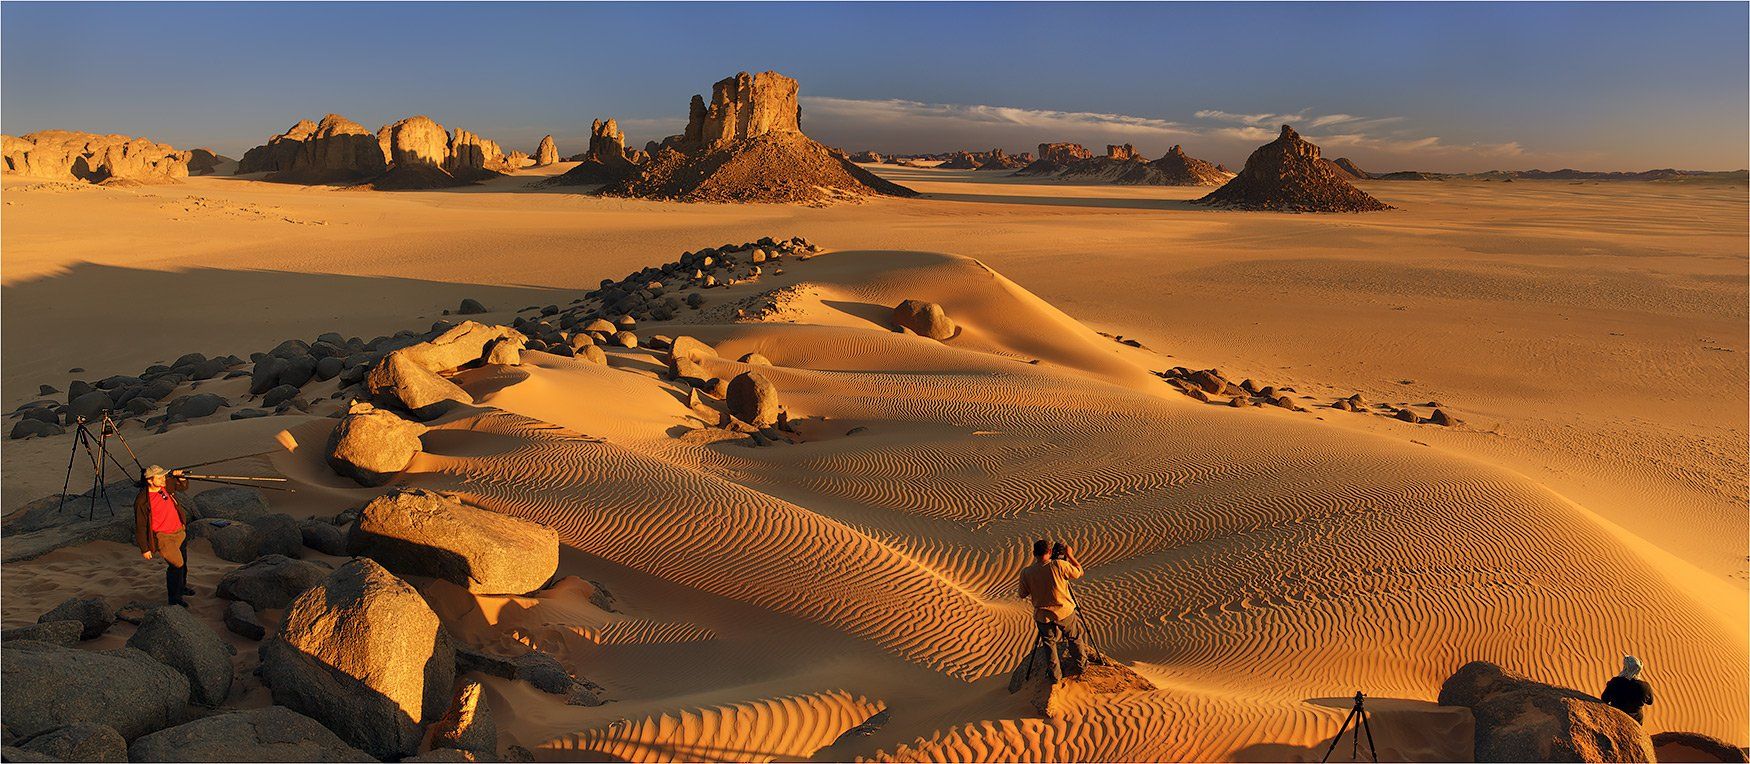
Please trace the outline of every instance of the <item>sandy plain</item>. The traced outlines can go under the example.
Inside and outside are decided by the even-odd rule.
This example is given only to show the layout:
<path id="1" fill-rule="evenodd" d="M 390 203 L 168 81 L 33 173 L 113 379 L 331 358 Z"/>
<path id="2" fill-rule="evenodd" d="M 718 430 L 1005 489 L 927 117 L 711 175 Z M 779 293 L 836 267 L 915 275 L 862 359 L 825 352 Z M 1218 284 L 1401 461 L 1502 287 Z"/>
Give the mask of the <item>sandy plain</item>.
<path id="1" fill-rule="evenodd" d="M 729 358 L 760 351 L 810 443 L 756 450 L 717 438 L 666 388 L 649 353 L 617 351 L 609 370 L 533 353 L 524 367 L 465 374 L 480 409 L 446 420 L 402 482 L 457 491 L 476 504 L 555 525 L 568 545 L 560 570 L 613 591 L 617 613 L 595 607 L 577 581 L 528 597 L 475 598 L 436 582 L 423 587 L 454 632 L 489 650 L 541 645 L 608 690 L 609 705 L 573 708 L 511 681 L 487 680 L 503 738 L 554 759 L 1317 759 L 1356 688 L 1381 698 L 1382 751 L 1413 759 L 1463 758 L 1469 730 L 1428 702 L 1457 665 L 1484 658 L 1548 681 L 1596 691 L 1625 651 L 1640 655 L 1661 695 L 1647 727 L 1702 731 L 1740 744 L 1747 724 L 1746 392 L 1747 202 L 1743 184 L 1407 182 L 1363 185 L 1398 212 L 1326 216 L 1217 212 L 1187 204 L 1200 190 L 1044 184 L 971 171 L 875 167 L 924 196 L 828 207 L 686 205 L 602 199 L 526 185 L 564 165 L 452 191 L 371 194 L 219 176 L 127 190 L 8 182 L 0 211 L 4 405 L 36 399 L 37 386 L 132 372 L 190 351 L 245 354 L 327 331 L 366 337 L 426 326 L 463 297 L 480 298 L 505 323 L 522 306 L 565 303 L 600 282 L 708 245 L 799 234 L 833 251 L 747 289 L 794 287 L 780 321 L 645 329 L 701 336 Z M 1064 719 L 1038 720 L 1003 685 L 1031 637 L 1010 580 L 1036 534 L 1072 539 L 1091 568 L 1079 594 L 1094 641 L 1162 689 L 1088 701 Z M 73 592 L 152 600 L 160 573 L 123 546 L 99 543 L 5 566 L 3 622 L 23 624 Z M 181 463 L 272 447 L 282 429 L 298 444 L 319 444 L 331 421 L 319 416 L 195 423 L 158 435 L 126 430 L 148 460 Z M 1297 389 L 1307 411 L 1230 409 L 1192 401 L 1149 373 L 1178 365 Z M 272 500 L 293 515 L 330 515 L 375 494 L 334 477 L 311 447 L 255 461 L 293 479 L 300 492 Z M 1 462 L 6 510 L 59 489 L 68 451 L 65 437 L 7 442 Z M 884 332 L 878 307 L 914 297 L 940 302 L 968 331 L 946 344 Z M 1449 429 L 1324 407 L 1352 393 L 1392 405 L 1436 402 L 1463 422 Z M 207 591 L 229 566 L 195 543 L 194 585 Z M 244 649 L 233 705 L 265 704 Z M 224 603 L 205 598 L 194 610 L 216 621 Z M 202 388 L 240 399 L 238 380 Z M 883 711 L 875 730 L 839 738 Z"/>

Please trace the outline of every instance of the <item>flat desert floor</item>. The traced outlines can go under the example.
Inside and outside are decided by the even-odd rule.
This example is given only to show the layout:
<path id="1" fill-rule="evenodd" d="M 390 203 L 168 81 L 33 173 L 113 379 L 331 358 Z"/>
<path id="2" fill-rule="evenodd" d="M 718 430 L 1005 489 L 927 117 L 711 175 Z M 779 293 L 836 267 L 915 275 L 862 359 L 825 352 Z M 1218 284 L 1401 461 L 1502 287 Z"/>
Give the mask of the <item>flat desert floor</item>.
<path id="1" fill-rule="evenodd" d="M 1205 189 L 1055 185 L 971 171 L 872 167 L 924 196 L 829 207 L 687 205 L 597 198 L 527 184 L 563 165 L 453 191 L 367 193 L 218 177 L 129 189 L 9 182 L 2 196 L 4 405 L 36 400 L 38 387 L 137 371 L 188 352 L 243 355 L 331 330 L 364 338 L 425 327 L 469 296 L 506 324 L 524 306 L 567 303 L 598 284 L 707 246 L 800 235 L 831 251 L 712 301 L 778 292 L 770 320 L 642 326 L 639 333 L 694 334 L 731 359 L 757 350 L 807 443 L 754 449 L 707 426 L 645 350 L 614 350 L 607 368 L 531 352 L 521 367 L 474 370 L 459 377 L 480 405 L 440 421 L 402 483 L 455 491 L 475 504 L 552 524 L 567 545 L 560 572 L 580 579 L 525 597 L 479 597 L 430 581 L 421 586 L 456 636 L 489 651 L 539 645 L 606 690 L 607 705 L 577 708 L 518 683 L 486 678 L 502 738 L 547 759 L 1316 760 L 1359 689 L 1375 697 L 1382 759 L 1468 757 L 1469 729 L 1431 703 L 1444 679 L 1467 660 L 1489 660 L 1545 681 L 1597 692 L 1626 652 L 1641 656 L 1658 695 L 1646 725 L 1750 743 L 1746 459 L 1750 204 L 1743 184 L 1365 182 L 1395 212 L 1330 216 L 1219 212 L 1186 203 Z M 1076 589 L 1094 645 L 1131 665 L 1160 689 L 1081 699 L 1058 719 L 1039 719 L 1005 684 L 1031 639 L 1026 610 L 1009 590 L 1030 538 L 1071 539 L 1090 571 Z M 333 420 L 301 415 L 123 431 L 146 460 L 176 465 L 295 443 L 316 444 L 243 464 L 289 476 L 299 492 L 270 496 L 277 511 L 328 517 L 377 493 L 333 476 L 316 452 Z M 153 601 L 161 570 L 124 546 L 100 542 L 5 566 L 3 623 L 21 625 L 76 592 Z M 69 444 L 66 436 L 7 442 L 1 462 L 6 511 L 60 490 Z M 1217 406 L 1191 399 L 1152 374 L 1178 365 L 1295 389 L 1304 410 Z M 908 297 L 940 302 L 965 331 L 944 343 L 885 331 L 882 311 Z M 1357 392 L 1369 402 L 1442 409 L 1462 421 L 1450 428 L 1328 407 Z M 239 640 L 237 706 L 267 704 L 250 645 Z M 193 583 L 205 592 L 230 567 L 193 542 Z M 203 387 L 238 401 L 246 392 L 236 379 Z M 193 609 L 216 623 L 224 603 L 203 596 Z M 593 585 L 613 593 L 613 611 L 589 600 Z"/>

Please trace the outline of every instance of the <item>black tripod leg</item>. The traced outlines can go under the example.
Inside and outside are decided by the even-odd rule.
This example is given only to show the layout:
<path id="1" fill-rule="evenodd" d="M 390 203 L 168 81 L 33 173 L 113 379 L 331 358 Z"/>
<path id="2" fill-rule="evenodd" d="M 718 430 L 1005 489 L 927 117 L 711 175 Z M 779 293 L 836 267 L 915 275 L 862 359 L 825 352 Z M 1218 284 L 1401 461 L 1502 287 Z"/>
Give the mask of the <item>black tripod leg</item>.
<path id="1" fill-rule="evenodd" d="M 1340 741 L 1341 737 L 1348 729 L 1356 714 L 1355 709 L 1351 709 L 1350 713 L 1346 717 L 1338 732 L 1331 742 L 1329 747 L 1324 755 L 1321 759 L 1321 764 L 1328 761 Z"/>
<path id="2" fill-rule="evenodd" d="M 57 510 L 57 514 L 65 508 L 67 497 L 67 493 L 70 489 L 70 482 L 71 474 L 79 449 L 79 434 L 76 430 L 72 443 L 60 503 Z"/>
<path id="3" fill-rule="evenodd" d="M 1361 719 L 1361 728 L 1365 730 L 1369 746 L 1370 754 L 1374 764 L 1378 764 L 1379 759 L 1377 749 L 1371 731 L 1371 727 L 1369 721 L 1369 715 L 1363 712 Z"/>

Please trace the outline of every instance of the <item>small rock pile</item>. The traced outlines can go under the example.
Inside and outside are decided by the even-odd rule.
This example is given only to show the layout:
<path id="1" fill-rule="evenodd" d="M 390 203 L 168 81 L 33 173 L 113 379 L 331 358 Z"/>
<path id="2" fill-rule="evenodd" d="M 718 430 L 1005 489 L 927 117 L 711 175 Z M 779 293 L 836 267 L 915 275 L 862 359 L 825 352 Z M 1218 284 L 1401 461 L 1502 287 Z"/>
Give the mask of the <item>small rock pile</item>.
<path id="1" fill-rule="evenodd" d="M 1218 369 L 1192 370 L 1181 366 L 1154 373 L 1184 394 L 1203 402 L 1236 407 L 1272 405 L 1293 411 L 1306 411 L 1303 406 L 1287 394 L 1298 392 L 1292 387 L 1263 385 L 1248 378 L 1236 384 L 1226 379 Z M 1462 421 L 1447 413 L 1437 401 L 1415 404 L 1372 403 L 1357 393 L 1327 404 L 1328 408 L 1345 411 L 1380 415 L 1411 423 L 1456 426 Z M 1430 408 L 1432 412 L 1424 418 L 1410 406 Z"/>

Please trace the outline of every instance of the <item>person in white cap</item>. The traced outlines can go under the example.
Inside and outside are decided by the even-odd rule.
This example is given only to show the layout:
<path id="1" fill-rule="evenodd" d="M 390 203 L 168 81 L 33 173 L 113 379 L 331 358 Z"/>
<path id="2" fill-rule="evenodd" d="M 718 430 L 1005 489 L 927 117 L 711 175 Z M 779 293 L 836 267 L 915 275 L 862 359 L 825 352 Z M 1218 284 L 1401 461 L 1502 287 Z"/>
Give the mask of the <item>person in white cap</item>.
<path id="1" fill-rule="evenodd" d="M 195 593 L 187 585 L 186 528 L 187 516 L 173 494 L 188 489 L 188 481 L 180 471 L 168 471 L 156 464 L 146 468 L 142 475 L 144 483 L 134 502 L 136 544 L 145 559 L 160 558 L 166 563 L 166 587 L 169 604 L 187 606 L 182 597 Z"/>
<path id="2" fill-rule="evenodd" d="M 1639 678 L 1642 667 L 1640 660 L 1633 655 L 1623 657 L 1623 669 L 1619 674 L 1608 681 L 1600 698 L 1606 703 L 1624 712 L 1638 722 L 1643 722 L 1643 706 L 1653 704 L 1653 696 L 1649 683 Z"/>

